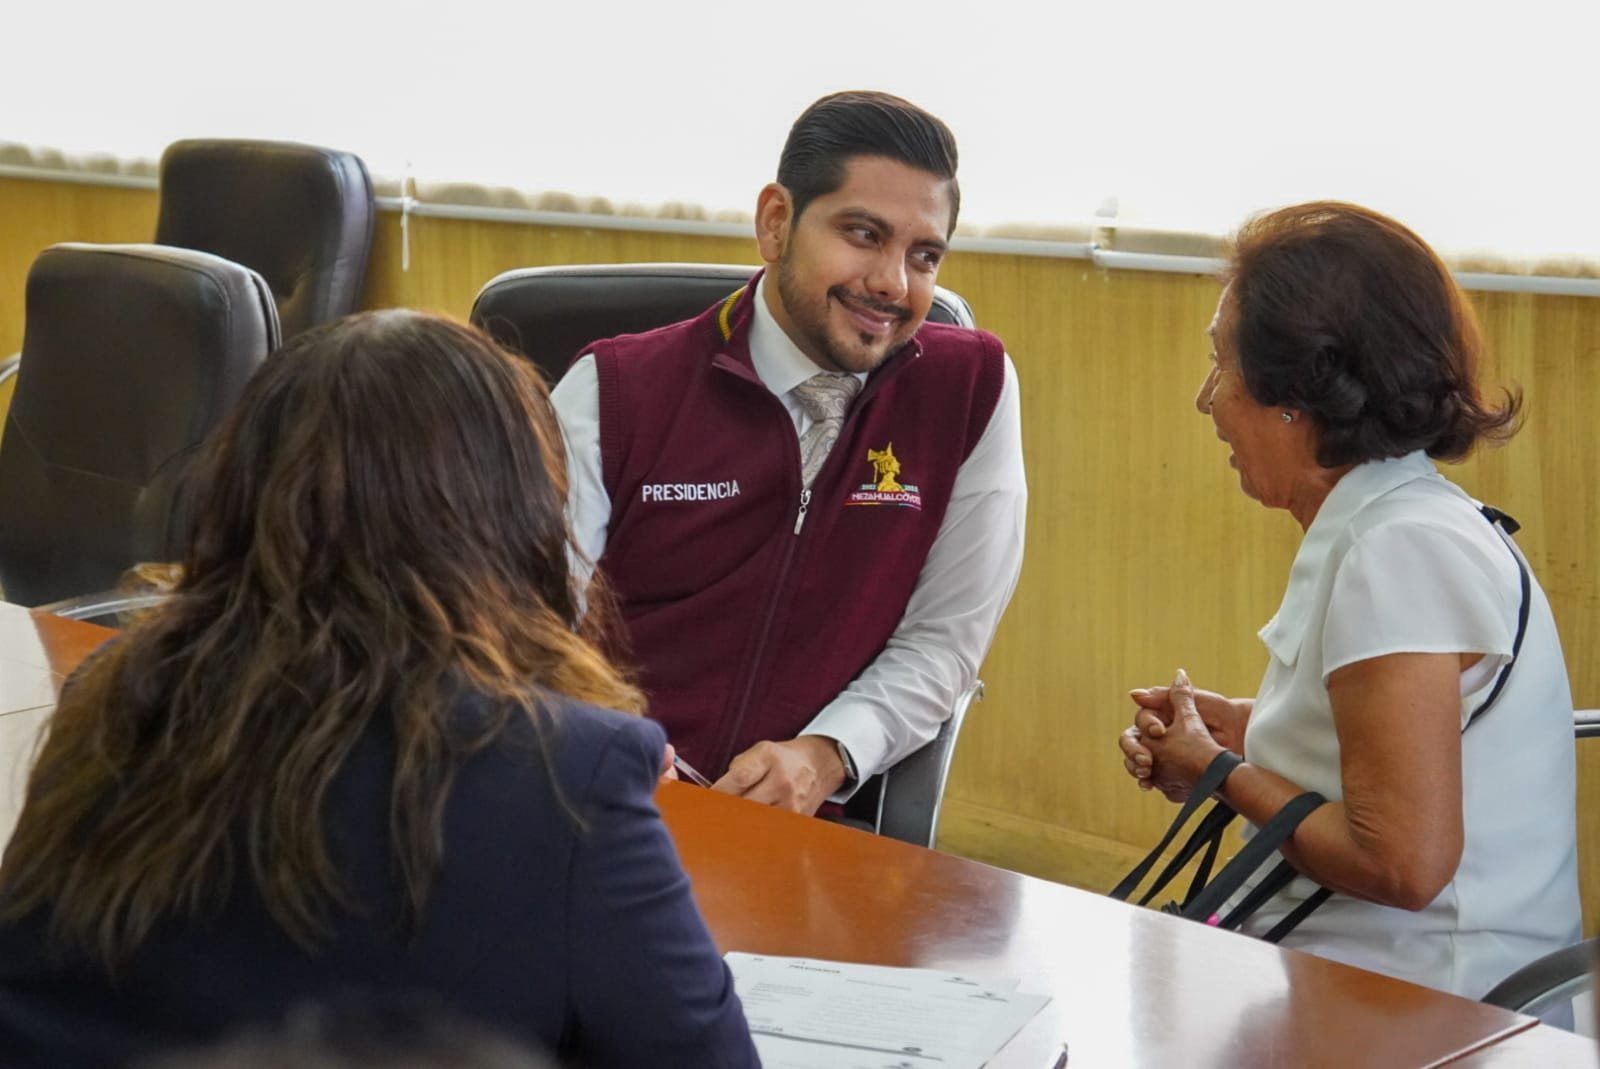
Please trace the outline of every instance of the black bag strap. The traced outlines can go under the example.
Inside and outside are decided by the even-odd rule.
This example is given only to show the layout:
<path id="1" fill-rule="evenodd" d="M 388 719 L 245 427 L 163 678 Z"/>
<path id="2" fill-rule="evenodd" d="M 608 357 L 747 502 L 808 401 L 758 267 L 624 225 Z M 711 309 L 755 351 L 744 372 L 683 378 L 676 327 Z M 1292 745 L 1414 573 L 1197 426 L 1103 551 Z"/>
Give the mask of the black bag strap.
<path id="1" fill-rule="evenodd" d="M 1228 806 L 1217 803 L 1208 810 L 1189 838 L 1139 900 L 1138 905 L 1147 905 L 1203 847 L 1205 851 L 1184 900 L 1192 898 L 1203 884 L 1202 875 L 1208 876 L 1219 850 L 1224 831 L 1236 815 Z"/>
<path id="2" fill-rule="evenodd" d="M 1181 914 L 1192 919 L 1207 921 L 1221 909 L 1255 871 L 1290 838 L 1304 819 L 1326 802 L 1325 797 L 1315 792 L 1304 792 L 1289 801 L 1263 825 L 1205 888 L 1184 906 Z"/>
<path id="3" fill-rule="evenodd" d="M 1243 760 L 1240 756 L 1228 750 L 1217 755 L 1193 786 L 1189 796 L 1159 842 L 1118 884 L 1110 893 L 1110 897 L 1125 901 L 1153 867 L 1188 820 L 1220 786 L 1223 781 Z M 1164 886 L 1182 865 L 1175 868 L 1170 864 L 1156 883 Z M 1200 845 L 1192 835 L 1185 847 L 1191 857 Z M 1152 891 L 1140 904 L 1144 904 L 1156 891 Z"/>
<path id="4" fill-rule="evenodd" d="M 1521 595 L 1517 626 L 1510 659 L 1501 670 L 1489 695 L 1469 716 L 1463 731 L 1469 729 L 1476 720 L 1492 706 L 1507 683 L 1510 672 L 1520 653 L 1526 633 L 1531 607 L 1531 578 L 1520 554 L 1516 551 L 1510 536 L 1520 529 L 1520 524 L 1507 514 L 1491 506 L 1483 505 L 1478 509 L 1506 543 L 1518 567 Z"/>
<path id="5" fill-rule="evenodd" d="M 1207 844 L 1203 855 L 1190 882 L 1190 886 L 1182 905 L 1187 906 L 1198 894 L 1210 879 L 1212 870 L 1220 851 L 1223 830 L 1229 821 L 1224 820 Z M 1214 806 L 1211 813 L 1216 813 L 1219 809 Z M 1229 812 L 1233 812 L 1230 807 L 1224 807 Z"/>
<path id="6" fill-rule="evenodd" d="M 1220 921 L 1219 926 L 1227 930 L 1235 930 L 1254 914 L 1263 905 L 1292 881 L 1299 873 L 1284 859 L 1264 878 L 1227 914 Z"/>
<path id="7" fill-rule="evenodd" d="M 1306 918 L 1330 898 L 1333 892 L 1325 886 L 1319 886 L 1315 892 L 1297 906 L 1262 937 L 1264 941 L 1276 944 L 1293 930 Z"/>

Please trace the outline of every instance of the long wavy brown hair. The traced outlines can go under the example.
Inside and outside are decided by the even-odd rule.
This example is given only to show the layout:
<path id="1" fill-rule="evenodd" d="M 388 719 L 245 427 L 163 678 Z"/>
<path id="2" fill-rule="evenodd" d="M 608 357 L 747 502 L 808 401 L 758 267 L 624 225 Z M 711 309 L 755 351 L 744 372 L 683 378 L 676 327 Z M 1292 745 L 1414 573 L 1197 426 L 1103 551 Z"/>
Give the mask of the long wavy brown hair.
<path id="1" fill-rule="evenodd" d="M 637 713 L 643 700 L 590 641 L 604 614 L 594 591 L 579 592 L 570 577 L 561 435 L 538 373 L 470 327 L 415 312 L 361 314 L 300 336 L 266 361 L 193 473 L 182 575 L 172 599 L 87 664 L 65 692 L 38 751 L 24 809 L 0 870 L 3 915 L 14 918 L 48 908 L 52 936 L 115 967 L 164 919 L 194 917 L 222 904 L 241 875 L 254 881 L 272 917 L 298 943 L 313 950 L 345 902 L 324 831 L 324 799 L 362 733 L 380 724 L 397 740 L 389 825 L 411 916 L 421 910 L 440 858 L 443 809 L 456 767 L 517 715 L 531 716 L 545 734 L 552 693 Z M 464 691 L 485 695 L 490 714 L 464 730 L 451 708 Z"/>

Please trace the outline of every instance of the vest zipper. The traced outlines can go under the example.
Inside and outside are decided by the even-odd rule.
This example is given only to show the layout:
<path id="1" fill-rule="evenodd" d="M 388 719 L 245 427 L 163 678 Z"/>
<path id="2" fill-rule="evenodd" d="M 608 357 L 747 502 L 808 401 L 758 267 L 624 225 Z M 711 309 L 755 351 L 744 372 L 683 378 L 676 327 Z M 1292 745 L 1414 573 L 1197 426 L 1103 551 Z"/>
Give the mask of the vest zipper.
<path id="1" fill-rule="evenodd" d="M 768 602 L 749 676 L 742 694 L 721 766 L 725 768 L 731 761 L 757 683 L 760 678 L 770 633 L 799 541 L 799 536 L 809 507 L 811 489 L 803 488 L 794 529 L 794 537 L 787 545 L 777 573 L 772 596 Z"/>
<path id="2" fill-rule="evenodd" d="M 802 534 L 812 495 L 810 488 L 803 488 L 791 539 L 785 548 L 771 596 L 768 600 L 757 644 L 734 717 L 720 765 L 724 771 L 732 758 L 757 684 L 762 676 L 767 645 Z M 714 357 L 714 362 L 730 373 L 754 385 L 767 397 L 786 421 L 790 419 L 788 412 L 776 395 L 772 394 L 748 365 L 741 364 L 723 352 Z M 865 401 L 881 389 L 892 375 L 878 373 L 871 378 L 854 401 L 840 433 L 841 442 L 858 417 Z M 921 356 L 920 343 L 913 339 L 906 354 L 896 358 L 894 367 L 887 369 L 893 374 L 909 360 Z M 785 451 L 796 471 L 799 467 L 797 436 L 790 439 L 794 447 Z M 837 461 L 831 456 L 824 461 L 824 470 Z"/>

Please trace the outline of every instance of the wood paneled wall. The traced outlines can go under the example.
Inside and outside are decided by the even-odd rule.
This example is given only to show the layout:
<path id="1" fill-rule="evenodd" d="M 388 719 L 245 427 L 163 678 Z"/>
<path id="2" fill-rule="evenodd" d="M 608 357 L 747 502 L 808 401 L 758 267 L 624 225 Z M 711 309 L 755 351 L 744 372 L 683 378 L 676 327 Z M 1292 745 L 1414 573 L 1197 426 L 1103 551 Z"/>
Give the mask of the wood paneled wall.
<path id="1" fill-rule="evenodd" d="M 1241 495 L 1222 446 L 1191 401 L 1207 364 L 1206 328 L 1217 296 L 1217 284 L 1203 277 L 1100 271 L 1085 262 L 961 252 L 950 259 L 941 280 L 970 300 L 980 323 L 1004 337 L 1021 375 L 1030 501 L 1027 558 L 1021 582 L 984 671 L 990 696 L 973 711 L 958 752 L 941 834 L 944 848 L 1008 867 L 1102 890 L 1154 839 L 1171 814 L 1163 800 L 1136 792 L 1121 770 L 1113 739 L 1130 716 L 1127 688 L 1166 680 L 1181 665 L 1201 684 L 1232 693 L 1253 693 L 1266 656 L 1254 633 L 1275 610 L 1300 532 L 1284 512 L 1267 512 Z M 1523 520 L 1520 540 L 1556 608 L 1578 705 L 1600 705 L 1600 590 L 1593 561 L 1600 553 L 1600 436 L 1590 414 L 1600 410 L 1600 300 L 1478 293 L 1473 297 L 1498 363 L 1490 373 L 1521 383 L 1527 400 L 1527 428 L 1511 444 L 1457 468 L 1452 477 Z M 370 307 L 405 305 L 465 315 L 479 286 L 501 270 L 539 264 L 644 260 L 754 262 L 753 242 L 595 229 L 558 228 L 412 218 L 409 270 L 402 271 L 398 218 L 382 215 L 365 302 Z M 22 279 L 37 249 L 59 240 L 142 241 L 153 231 L 154 196 L 102 188 L 0 179 L 0 352 L 20 342 Z M 1580 852 L 1588 917 L 1600 919 L 1600 742 L 1580 746 Z"/>
<path id="2" fill-rule="evenodd" d="M 22 342 L 25 281 L 29 267 L 42 249 L 59 242 L 133 243 L 151 241 L 155 230 L 157 198 L 153 191 L 28 180 L 0 177 L 0 357 L 19 351 Z"/>

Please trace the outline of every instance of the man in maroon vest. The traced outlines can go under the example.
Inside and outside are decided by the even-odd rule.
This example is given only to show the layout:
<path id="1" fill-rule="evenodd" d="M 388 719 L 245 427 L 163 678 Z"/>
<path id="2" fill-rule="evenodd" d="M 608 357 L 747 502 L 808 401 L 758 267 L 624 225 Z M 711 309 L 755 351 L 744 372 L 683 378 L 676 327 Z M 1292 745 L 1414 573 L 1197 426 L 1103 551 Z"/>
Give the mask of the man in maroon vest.
<path id="1" fill-rule="evenodd" d="M 984 332 L 924 323 L 959 207 L 954 139 L 939 119 L 887 93 L 850 92 L 824 97 L 792 127 L 775 180 L 758 195 L 756 229 L 765 272 L 702 316 L 652 332 L 595 343 L 553 391 L 570 452 L 574 536 L 616 593 L 651 709 L 684 759 L 716 780 L 715 789 L 807 813 L 848 796 L 862 780 L 926 744 L 974 678 L 1020 571 L 1026 496 L 1015 371 L 999 340 Z"/>

